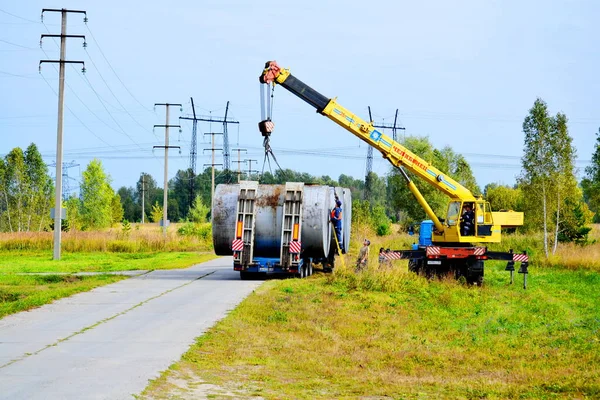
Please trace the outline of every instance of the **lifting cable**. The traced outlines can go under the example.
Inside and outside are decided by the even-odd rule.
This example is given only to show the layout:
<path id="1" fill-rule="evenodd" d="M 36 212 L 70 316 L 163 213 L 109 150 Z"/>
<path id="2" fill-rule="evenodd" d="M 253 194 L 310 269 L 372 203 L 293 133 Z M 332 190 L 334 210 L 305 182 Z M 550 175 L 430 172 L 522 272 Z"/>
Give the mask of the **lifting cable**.
<path id="1" fill-rule="evenodd" d="M 260 92 L 261 96 L 261 116 L 264 121 L 272 121 L 272 115 L 274 103 L 274 96 L 275 84 L 273 83 L 270 95 L 266 94 L 269 98 L 265 99 L 265 91 L 268 90 L 268 85 L 261 84 L 261 88 Z M 279 164 L 270 145 L 270 133 L 263 133 L 264 137 L 263 145 L 265 152 L 261 174 L 261 177 L 264 173 L 265 166 L 268 162 L 270 172 L 272 173 L 270 158 L 271 157 L 277 166 L 283 177 L 285 177 L 285 173 Z M 266 107 L 266 113 L 265 110 L 265 105 Z"/>

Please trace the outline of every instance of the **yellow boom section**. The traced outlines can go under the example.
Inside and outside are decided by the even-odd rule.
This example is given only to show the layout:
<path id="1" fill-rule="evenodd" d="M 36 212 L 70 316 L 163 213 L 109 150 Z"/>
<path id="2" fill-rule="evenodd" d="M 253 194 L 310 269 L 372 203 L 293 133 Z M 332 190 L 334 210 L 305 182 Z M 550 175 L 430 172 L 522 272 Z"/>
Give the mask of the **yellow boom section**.
<path id="1" fill-rule="evenodd" d="M 469 190 L 454 180 L 450 177 L 443 174 L 439 170 L 429 163 L 416 155 L 393 139 L 374 128 L 371 123 L 368 123 L 345 108 L 332 99 L 322 112 L 326 116 L 338 124 L 354 134 L 382 153 L 383 157 L 387 159 L 395 166 L 402 166 L 414 173 L 447 195 L 453 200 L 470 201 L 474 201 L 475 197 Z"/>
<path id="2" fill-rule="evenodd" d="M 388 159 L 394 166 L 403 166 L 446 194 L 453 200 L 470 201 L 475 200 L 475 196 L 466 188 L 450 177 L 445 175 L 428 162 L 422 159 L 393 139 L 374 128 L 371 123 L 367 122 L 339 104 L 335 99 L 330 99 L 326 106 L 318 111 L 342 127 L 349 131 L 381 152 L 384 158 Z M 288 69 L 281 69 L 277 68 L 273 74 L 274 81 L 284 86 L 286 82 L 291 75 Z M 294 77 L 294 87 L 290 89 L 295 94 L 311 104 L 314 104 L 303 97 L 305 90 L 302 86 L 306 86 L 307 89 L 313 90 Z M 263 74 L 267 74 L 267 69 Z"/>

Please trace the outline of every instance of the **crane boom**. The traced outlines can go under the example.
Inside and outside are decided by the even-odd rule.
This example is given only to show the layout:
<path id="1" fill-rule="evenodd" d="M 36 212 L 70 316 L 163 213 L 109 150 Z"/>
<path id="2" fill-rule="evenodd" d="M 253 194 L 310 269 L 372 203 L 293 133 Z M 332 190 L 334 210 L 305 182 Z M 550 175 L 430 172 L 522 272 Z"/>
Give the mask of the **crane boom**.
<path id="1" fill-rule="evenodd" d="M 291 74 L 289 70 L 282 68 L 274 61 L 268 61 L 259 79 L 261 83 L 280 85 L 316 109 L 320 113 L 350 132 L 377 150 L 393 165 L 401 170 L 410 190 L 435 225 L 434 242 L 458 243 L 469 242 L 500 242 L 500 226 L 522 226 L 523 214 L 514 212 L 491 212 L 490 204 L 475 196 L 469 189 L 445 174 L 392 138 L 376 129 L 371 122 L 366 121 L 338 103 L 336 98 L 329 98 L 321 94 Z M 404 172 L 403 167 L 448 196 L 451 200 L 444 223 L 437 217 L 415 185 Z M 474 235 L 461 235 L 459 229 L 460 211 L 465 203 L 471 204 L 478 219 L 476 231 Z M 265 134 L 267 128 L 261 127 L 261 131 Z"/>
<path id="2" fill-rule="evenodd" d="M 335 99 L 329 99 L 295 77 L 286 69 L 279 68 L 273 60 L 268 64 L 261 78 L 262 83 L 276 82 L 315 108 L 319 112 L 381 152 L 384 158 L 389 160 L 394 166 L 402 166 L 409 170 L 447 195 L 453 200 L 472 201 L 476 199 L 469 189 L 444 174 L 428 162 L 424 160 L 390 137 L 374 128 L 371 123 L 366 121 L 338 103 Z"/>

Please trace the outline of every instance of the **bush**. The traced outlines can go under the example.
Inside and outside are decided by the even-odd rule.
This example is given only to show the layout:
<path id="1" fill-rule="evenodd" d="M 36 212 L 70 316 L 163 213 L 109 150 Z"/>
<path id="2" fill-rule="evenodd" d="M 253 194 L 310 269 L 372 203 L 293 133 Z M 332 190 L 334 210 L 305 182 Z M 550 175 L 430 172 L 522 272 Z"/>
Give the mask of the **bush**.
<path id="1" fill-rule="evenodd" d="M 390 234 L 391 232 L 391 225 L 388 220 L 388 222 L 387 223 L 383 222 L 379 224 L 376 228 L 376 232 L 377 236 L 386 236 Z"/>
<path id="2" fill-rule="evenodd" d="M 190 222 L 186 222 L 177 230 L 178 234 L 182 236 L 191 236 L 196 237 L 202 240 L 209 240 L 212 236 L 212 228 L 210 223 L 204 223 L 202 224 Z"/>

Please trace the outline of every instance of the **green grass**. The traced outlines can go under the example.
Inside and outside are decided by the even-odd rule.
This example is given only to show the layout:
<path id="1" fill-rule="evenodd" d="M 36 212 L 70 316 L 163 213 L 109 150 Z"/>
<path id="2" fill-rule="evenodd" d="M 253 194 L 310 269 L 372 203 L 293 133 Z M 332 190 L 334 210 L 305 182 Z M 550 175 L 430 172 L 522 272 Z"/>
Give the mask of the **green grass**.
<path id="1" fill-rule="evenodd" d="M 9 273 L 18 272 L 22 273 L 43 272 L 60 272 L 69 273 L 93 271 L 99 272 L 138 270 L 173 269 L 183 268 L 215 258 L 214 253 L 176 252 L 130 253 L 93 252 L 85 253 L 63 253 L 58 261 L 52 260 L 52 251 L 28 251 L 24 252 L 14 251 L 0 251 L 0 273 Z"/>
<path id="2" fill-rule="evenodd" d="M 53 261 L 51 251 L 0 251 L 0 317 L 49 303 L 57 299 L 115 282 L 126 277 L 102 275 L 81 277 L 69 274 L 80 272 L 104 272 L 185 268 L 215 258 L 213 253 L 173 252 L 149 253 L 116 253 L 106 252 L 72 253 L 63 252 L 61 260 Z M 20 275 L 26 273 L 50 273 L 50 275 Z"/>
<path id="3" fill-rule="evenodd" d="M 269 280 L 205 335 L 174 365 L 147 388 L 143 395 L 153 398 L 193 397 L 208 394 L 217 398 L 261 396 L 266 399 L 320 399 L 388 396 L 392 398 L 512 398 L 539 399 L 600 397 L 600 274 L 593 271 L 530 267 L 529 289 L 522 290 L 522 275 L 517 275 L 515 285 L 509 285 L 509 276 L 500 263 L 486 265 L 486 282 L 483 288 L 465 286 L 451 279 L 431 281 L 406 273 L 404 265 L 392 271 L 367 271 L 359 275 L 339 270 L 331 276 L 317 275 L 305 280 Z"/>
<path id="4" fill-rule="evenodd" d="M 109 275 L 83 276 L 63 275 L 28 275 L 0 274 L 0 318 L 18 312 L 31 309 L 74 294 L 90 290 L 96 287 L 116 282 L 126 278 L 125 276 Z"/>

